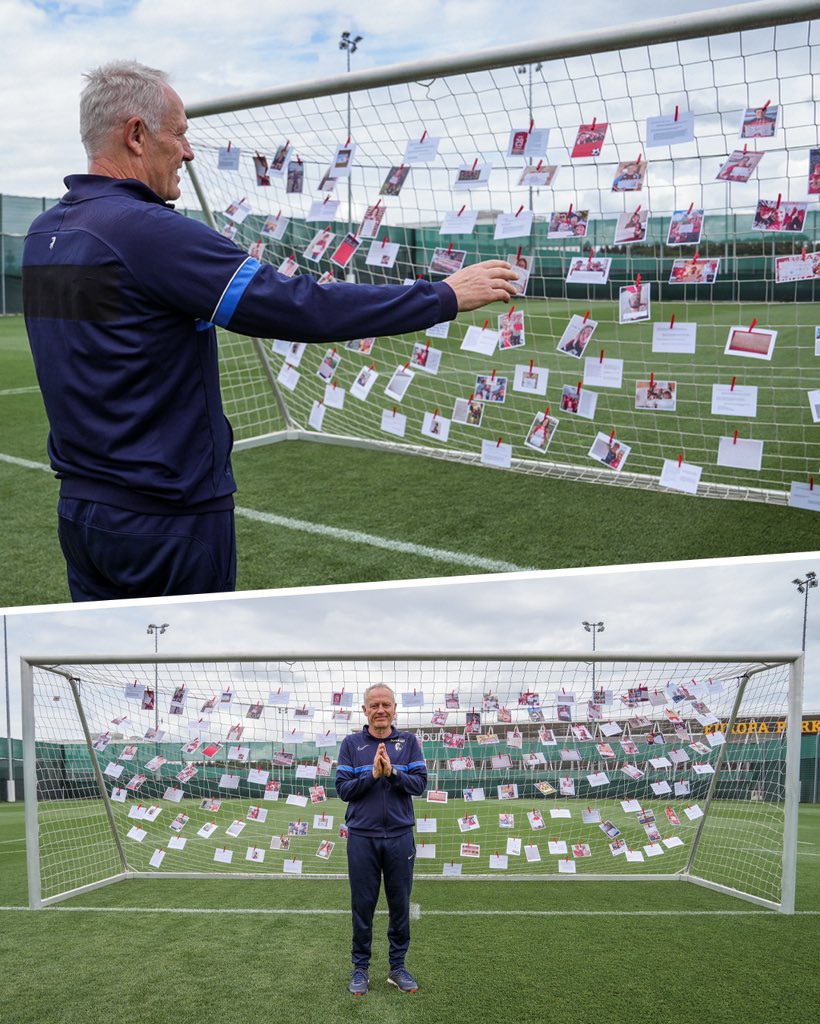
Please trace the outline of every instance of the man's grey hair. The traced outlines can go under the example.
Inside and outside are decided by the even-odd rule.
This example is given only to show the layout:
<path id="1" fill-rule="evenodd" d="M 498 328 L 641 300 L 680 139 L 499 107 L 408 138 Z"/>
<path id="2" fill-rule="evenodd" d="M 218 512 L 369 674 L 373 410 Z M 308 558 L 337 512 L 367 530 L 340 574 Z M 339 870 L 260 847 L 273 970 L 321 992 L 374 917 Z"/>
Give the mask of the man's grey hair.
<path id="1" fill-rule="evenodd" d="M 92 159 L 100 154 L 112 133 L 132 117 L 139 116 L 150 134 L 157 133 L 168 108 L 167 88 L 169 77 L 166 72 L 145 66 L 134 60 L 123 60 L 105 64 L 85 74 L 87 82 L 81 94 L 80 105 L 80 136 L 88 157 Z"/>
<path id="2" fill-rule="evenodd" d="M 363 703 L 367 705 L 369 694 L 376 689 L 385 689 L 392 695 L 394 706 L 396 703 L 395 693 L 392 688 L 386 684 L 382 683 L 374 683 L 365 690 L 363 697 Z"/>

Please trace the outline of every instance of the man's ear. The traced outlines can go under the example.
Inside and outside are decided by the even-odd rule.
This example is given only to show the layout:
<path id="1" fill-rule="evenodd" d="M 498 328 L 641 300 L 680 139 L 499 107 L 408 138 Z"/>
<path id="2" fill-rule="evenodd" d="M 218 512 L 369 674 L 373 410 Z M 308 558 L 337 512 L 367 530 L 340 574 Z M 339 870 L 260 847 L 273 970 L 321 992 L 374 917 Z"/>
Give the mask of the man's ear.
<path id="1" fill-rule="evenodd" d="M 126 120 L 123 130 L 123 139 L 127 149 L 135 155 L 142 156 L 145 140 L 146 132 L 144 124 L 140 117 L 135 116 Z"/>

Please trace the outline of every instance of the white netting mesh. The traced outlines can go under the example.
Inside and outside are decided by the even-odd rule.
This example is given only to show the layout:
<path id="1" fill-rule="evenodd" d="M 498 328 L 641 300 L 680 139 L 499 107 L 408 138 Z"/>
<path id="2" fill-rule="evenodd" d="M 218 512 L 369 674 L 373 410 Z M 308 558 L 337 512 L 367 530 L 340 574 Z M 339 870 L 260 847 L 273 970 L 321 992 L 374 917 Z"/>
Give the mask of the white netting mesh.
<path id="1" fill-rule="evenodd" d="M 417 734 L 429 769 L 428 795 L 416 801 L 418 872 L 425 875 L 551 876 L 560 873 L 609 876 L 690 874 L 777 903 L 780 898 L 789 666 L 687 661 L 576 662 L 503 658 L 497 660 L 269 661 L 65 665 L 33 670 L 42 894 L 45 899 L 126 870 L 153 872 L 345 874 L 344 804 L 335 797 L 335 770 L 340 741 L 363 724 L 360 707 L 366 686 L 386 682 L 398 696 L 397 727 Z M 66 675 L 75 680 L 95 752 L 89 750 Z M 743 732 L 726 732 L 741 684 Z M 99 765 L 105 797 L 96 782 L 93 755 Z"/>
<path id="2" fill-rule="evenodd" d="M 810 394 L 817 390 L 815 328 L 819 320 L 814 281 L 776 282 L 775 259 L 807 251 L 806 265 L 813 267 L 817 194 L 809 194 L 810 152 L 820 146 L 814 104 L 820 55 L 816 22 L 580 56 L 365 89 L 352 93 L 350 140 L 356 147 L 347 177 L 337 177 L 334 192 L 318 188 L 337 151 L 348 139 L 348 96 L 323 95 L 191 119 L 190 137 L 197 157 L 195 168 L 220 229 L 231 223 L 227 206 L 243 198 L 253 211 L 237 226 L 236 242 L 244 249 L 263 241 L 262 259 L 279 266 L 292 255 L 301 273 L 395 283 L 430 276 L 435 249 L 464 251 L 467 263 L 494 256 L 530 261 L 529 285 L 515 310 L 524 317 L 524 344 L 479 353 L 460 349 L 469 325 L 497 329 L 499 308 L 459 317 L 446 337 L 379 337 L 370 349 L 354 351 L 337 344 L 331 388 L 319 371 L 331 345 L 311 345 L 301 354 L 281 349 L 268 357 L 275 374 L 293 364 L 281 383 L 291 420 L 311 425 L 325 432 L 477 458 L 483 442 L 511 444 L 515 468 L 657 486 L 665 467 L 664 486 L 687 487 L 701 467 L 700 492 L 782 500 L 794 480 L 804 486 L 819 469 L 820 448 Z M 223 334 L 227 405 L 240 439 L 266 433 L 281 423 L 259 366 L 242 366 L 249 342 Z M 771 361 L 725 353 L 731 327 L 751 327 L 777 332 Z M 756 206 L 763 199 L 787 208 L 809 203 L 801 232 L 754 230 Z M 671 146 L 647 146 L 647 117 L 694 116 L 694 140 Z M 385 213 L 373 240 L 365 236 L 347 268 L 334 267 L 329 258 L 348 231 L 358 232 L 367 209 L 377 205 Z M 619 293 L 639 277 L 652 295 L 648 321 L 620 323 Z M 747 182 L 715 180 L 725 160 L 744 146 L 763 157 Z M 697 244 L 668 244 L 673 212 L 703 211 L 703 231 Z M 765 107 L 778 112 L 775 137 L 740 139 L 744 110 Z M 549 144 L 532 157 L 507 155 L 512 130 L 528 130 L 532 118 L 534 130 L 549 129 Z M 615 245 L 617 219 L 638 209 L 650 214 L 643 242 Z M 571 158 L 578 126 L 608 124 L 599 156 Z M 696 256 L 721 262 L 714 283 L 669 283 L 675 260 L 683 260 L 683 280 L 691 281 Z M 619 163 L 649 161 L 641 191 L 612 192 Z M 285 141 L 290 145 L 282 176 L 258 185 L 253 156 L 269 159 Z M 580 260 L 584 273 L 592 256 L 612 261 L 606 285 L 565 281 Z M 588 212 L 587 234 L 549 237 L 553 214 Z M 580 358 L 558 350 L 573 316 L 575 335 L 586 320 L 597 325 Z M 405 166 L 405 146 L 424 137 L 440 139 L 435 158 Z M 524 219 L 533 211 L 532 229 L 519 237 L 494 238 L 501 214 Z M 481 376 L 491 380 L 479 425 L 457 421 L 471 397 L 482 394 Z M 558 167 L 550 187 L 519 185 L 525 166 L 537 167 Z M 479 169 L 492 167 L 488 181 L 466 191 L 455 187 L 458 168 Z M 355 381 L 373 363 L 379 377 L 363 401 L 355 396 Z M 334 237 L 317 263 L 308 258 L 315 234 L 328 226 Z M 384 390 L 399 367 L 414 373 L 401 398 Z M 217 153 L 229 144 L 239 155 L 237 170 L 219 170 Z M 472 214 L 478 219 L 469 234 L 440 230 L 447 215 L 458 224 Z M 266 219 L 290 220 L 281 240 L 262 233 Z M 395 169 L 408 172 L 397 194 L 379 194 Z M 286 192 L 289 163 L 304 177 L 303 193 Z M 381 265 L 388 241 L 398 248 L 393 267 Z M 536 428 L 546 411 L 554 422 L 546 437 Z M 489 399 L 490 388 L 503 381 L 504 402 Z M 601 460 L 618 443 L 615 472 Z M 687 325 L 697 325 L 696 338 L 683 345 Z M 756 407 L 737 404 L 756 389 Z M 675 326 L 658 339 L 653 331 L 674 322 Z M 434 414 L 441 430 L 428 429 Z"/>

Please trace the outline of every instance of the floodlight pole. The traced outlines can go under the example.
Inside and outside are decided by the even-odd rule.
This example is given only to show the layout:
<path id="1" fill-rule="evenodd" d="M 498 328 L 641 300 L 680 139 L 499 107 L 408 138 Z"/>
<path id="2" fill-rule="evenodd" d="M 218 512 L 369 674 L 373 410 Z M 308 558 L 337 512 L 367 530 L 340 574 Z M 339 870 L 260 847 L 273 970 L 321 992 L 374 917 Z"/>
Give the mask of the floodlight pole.
<path id="1" fill-rule="evenodd" d="M 362 36 L 358 35 L 351 37 L 350 31 L 343 31 L 339 41 L 339 48 L 346 52 L 346 67 L 348 75 L 351 70 L 351 55 L 357 51 L 358 45 L 362 40 Z M 348 185 L 348 234 L 352 233 L 352 166 L 349 165 L 347 177 Z M 348 140 L 351 140 L 351 124 L 352 100 L 351 93 L 348 89 L 347 96 L 347 130 Z M 356 278 L 351 267 L 348 271 L 347 276 L 348 280 Z"/>
<path id="2" fill-rule="evenodd" d="M 533 70 L 537 71 L 541 71 L 543 66 L 539 60 L 533 69 L 533 64 L 524 65 L 516 67 L 516 71 L 520 76 L 528 72 L 528 111 L 530 124 L 533 119 Z M 533 211 L 533 189 L 530 185 L 528 189 L 529 197 L 529 210 Z"/>
<path id="3" fill-rule="evenodd" d="M 152 623 L 148 625 L 146 632 L 154 637 L 154 652 L 156 657 L 158 651 L 158 637 L 166 631 L 169 627 L 169 623 L 157 624 Z M 155 729 L 158 729 L 159 724 L 158 717 L 159 706 L 158 683 L 158 663 L 155 656 L 154 665 L 154 699 L 155 721 Z"/>
<path id="4" fill-rule="evenodd" d="M 818 587 L 818 581 L 816 573 L 812 572 L 806 572 L 805 579 L 798 578 L 792 581 L 796 585 L 798 592 L 804 595 L 804 606 L 802 632 L 802 650 L 805 655 L 806 647 L 807 619 L 808 599 L 810 589 Z"/>
<path id="5" fill-rule="evenodd" d="M 592 623 L 583 620 L 582 625 L 587 632 L 591 632 L 592 636 L 592 650 L 594 655 L 596 648 L 596 634 L 604 631 L 605 627 L 604 621 Z M 595 671 L 596 663 L 593 659 L 592 666 L 592 679 L 593 699 L 595 695 Z"/>

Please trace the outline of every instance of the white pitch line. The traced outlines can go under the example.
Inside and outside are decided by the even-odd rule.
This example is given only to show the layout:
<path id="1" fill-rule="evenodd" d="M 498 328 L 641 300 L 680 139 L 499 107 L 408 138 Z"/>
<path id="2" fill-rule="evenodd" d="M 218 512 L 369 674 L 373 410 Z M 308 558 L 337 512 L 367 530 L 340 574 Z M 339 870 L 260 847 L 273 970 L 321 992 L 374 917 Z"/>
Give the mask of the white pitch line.
<path id="1" fill-rule="evenodd" d="M 240 507 L 236 507 L 235 511 L 237 515 L 252 520 L 297 531 L 320 535 L 348 542 L 426 558 L 440 562 L 461 565 L 471 569 L 478 569 L 493 572 L 513 572 L 526 571 L 527 568 L 503 561 L 407 542 L 389 539 L 359 531 L 344 529 Z"/>
<path id="2" fill-rule="evenodd" d="M 23 394 L 36 393 L 40 390 L 38 386 L 34 385 L 35 386 L 28 386 L 16 388 L 4 389 L 0 390 L 0 397 Z"/>
<path id="3" fill-rule="evenodd" d="M 243 518 L 290 530 L 323 536 L 348 543 L 353 543 L 428 559 L 436 562 L 459 565 L 471 570 L 497 573 L 526 571 L 530 568 L 503 561 L 460 552 L 386 538 L 364 532 L 345 529 L 241 507 L 236 507 L 235 514 Z M 51 467 L 45 464 L 0 453 L 0 461 L 24 468 L 40 470 L 52 473 Z"/>
<path id="4" fill-rule="evenodd" d="M 24 459 L 3 453 L 0 453 L 0 462 L 5 462 L 12 465 L 18 466 L 23 468 L 39 470 L 54 473 L 49 465 L 42 463 Z"/>
<path id="5" fill-rule="evenodd" d="M 773 910 L 647 910 L 643 911 L 599 910 L 428 910 L 422 912 L 419 904 L 411 905 L 411 917 L 416 920 L 422 917 L 557 917 L 738 917 L 783 916 Z M 148 914 L 190 914 L 278 916 L 350 916 L 350 909 L 308 908 L 205 908 L 141 907 L 100 907 L 56 905 L 42 909 L 62 912 Z M 19 906 L 0 906 L 0 911 L 27 911 L 29 907 Z M 820 916 L 820 910 L 810 911 L 796 911 L 793 916 Z M 388 910 L 377 910 L 376 915 L 387 916 Z"/>

